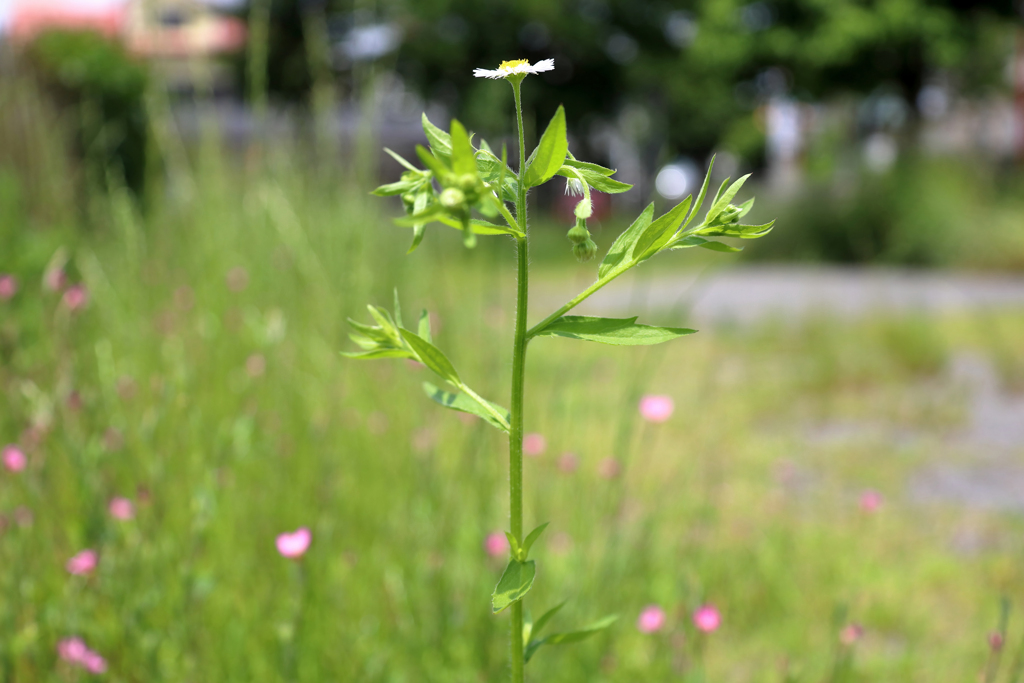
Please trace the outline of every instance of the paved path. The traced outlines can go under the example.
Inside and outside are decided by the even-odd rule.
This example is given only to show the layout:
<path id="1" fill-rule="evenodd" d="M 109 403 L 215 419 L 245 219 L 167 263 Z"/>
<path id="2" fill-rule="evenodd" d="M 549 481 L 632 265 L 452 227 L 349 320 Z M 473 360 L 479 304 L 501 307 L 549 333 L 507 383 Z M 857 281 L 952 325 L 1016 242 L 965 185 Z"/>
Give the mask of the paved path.
<path id="1" fill-rule="evenodd" d="M 647 275 L 642 266 L 632 278 L 611 284 L 578 309 L 580 313 L 611 315 L 634 313 L 643 310 L 690 309 L 687 319 L 699 324 L 730 321 L 753 322 L 774 314 L 793 319 L 817 313 L 849 318 L 875 311 L 904 312 L 967 312 L 984 308 L 1024 308 L 1024 275 L 973 274 L 877 268 L 774 266 L 749 266 L 718 270 L 693 271 L 675 275 Z M 575 293 L 572 288 L 543 288 L 537 295 L 538 308 L 557 306 Z"/>

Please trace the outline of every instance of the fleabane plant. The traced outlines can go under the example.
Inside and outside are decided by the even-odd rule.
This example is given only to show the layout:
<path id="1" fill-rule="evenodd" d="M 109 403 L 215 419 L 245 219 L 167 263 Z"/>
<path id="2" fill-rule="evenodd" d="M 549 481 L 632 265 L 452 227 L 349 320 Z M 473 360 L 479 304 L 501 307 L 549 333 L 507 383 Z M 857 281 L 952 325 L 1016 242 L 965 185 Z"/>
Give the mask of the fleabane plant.
<path id="1" fill-rule="evenodd" d="M 482 139 L 477 146 L 462 124 L 453 119 L 447 133 L 423 116 L 422 123 L 429 147 L 416 146 L 422 169 L 386 149 L 405 169 L 399 181 L 376 188 L 375 195 L 400 197 L 407 215 L 396 222 L 413 230 L 411 253 L 422 241 L 426 226 L 437 222 L 461 231 L 465 246 L 474 247 L 478 235 L 505 235 L 516 241 L 518 271 L 510 410 L 483 398 L 468 385 L 445 354 L 433 343 L 427 311 L 422 312 L 415 327 L 404 324 L 396 291 L 393 314 L 382 307 L 368 306 L 373 324 L 351 323 L 356 330 L 350 337 L 362 350 L 345 354 L 355 359 L 402 358 L 417 360 L 432 370 L 448 387 L 426 382 L 422 385 L 427 396 L 444 407 L 476 415 L 509 435 L 510 499 L 509 561 L 490 599 L 494 613 L 510 610 L 511 680 L 522 683 L 525 665 L 542 646 L 577 642 L 609 626 L 616 618 L 611 615 L 582 628 L 544 636 L 543 631 L 564 603 L 554 606 L 533 622 L 523 604 L 534 583 L 537 567 L 529 552 L 547 524 L 523 534 L 523 457 L 524 373 L 528 343 L 535 338 L 556 336 L 614 345 L 652 345 L 690 334 L 695 330 L 639 324 L 636 317 L 618 319 L 569 315 L 572 309 L 623 274 L 662 252 L 698 247 L 727 253 L 740 250 L 713 237 L 752 239 L 768 234 L 774 224 L 750 225 L 740 222 L 753 206 L 753 198 L 739 205 L 732 203 L 748 176 L 724 181 L 709 201 L 710 166 L 696 200 L 691 195 L 656 219 L 653 202 L 615 240 L 600 263 L 594 283 L 532 327 L 528 327 L 529 237 L 527 202 L 529 190 L 562 175 L 567 190 L 580 198 L 575 207 L 575 222 L 567 232 L 576 259 L 585 263 L 598 253 L 586 223 L 593 213 L 592 192 L 621 193 L 632 187 L 612 178 L 616 171 L 574 158 L 568 147 L 564 109 L 560 105 L 530 156 L 526 156 L 520 90 L 526 76 L 555 68 L 550 58 L 532 66 L 525 60 L 503 62 L 496 70 L 476 69 L 474 76 L 507 81 L 512 86 L 518 127 L 518 173 L 508 166 L 505 148 L 499 157 Z M 701 220 L 697 217 L 707 202 L 709 207 Z"/>

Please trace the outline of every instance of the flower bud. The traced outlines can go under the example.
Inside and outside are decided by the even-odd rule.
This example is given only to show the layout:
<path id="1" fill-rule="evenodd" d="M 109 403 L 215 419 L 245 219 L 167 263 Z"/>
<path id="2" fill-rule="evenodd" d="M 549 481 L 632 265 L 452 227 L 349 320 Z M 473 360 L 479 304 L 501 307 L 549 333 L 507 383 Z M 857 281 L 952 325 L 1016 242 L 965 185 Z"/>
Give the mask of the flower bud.
<path id="1" fill-rule="evenodd" d="M 597 245 L 588 237 L 584 242 L 576 244 L 573 248 L 573 252 L 578 261 L 581 263 L 591 260 L 596 256 L 597 250 Z"/>
<path id="2" fill-rule="evenodd" d="M 575 226 L 568 231 L 567 237 L 575 246 L 583 243 L 590 238 L 590 234 L 587 229 L 585 220 L 577 218 Z"/>
<path id="3" fill-rule="evenodd" d="M 464 205 L 465 201 L 465 194 L 460 190 L 454 187 L 449 187 L 442 191 L 439 197 L 440 204 L 446 208 L 451 209 L 456 209 Z"/>
<path id="4" fill-rule="evenodd" d="M 725 224 L 734 223 L 738 221 L 742 211 L 741 207 L 731 204 L 729 204 L 722 212 L 715 221 L 716 223 Z"/>

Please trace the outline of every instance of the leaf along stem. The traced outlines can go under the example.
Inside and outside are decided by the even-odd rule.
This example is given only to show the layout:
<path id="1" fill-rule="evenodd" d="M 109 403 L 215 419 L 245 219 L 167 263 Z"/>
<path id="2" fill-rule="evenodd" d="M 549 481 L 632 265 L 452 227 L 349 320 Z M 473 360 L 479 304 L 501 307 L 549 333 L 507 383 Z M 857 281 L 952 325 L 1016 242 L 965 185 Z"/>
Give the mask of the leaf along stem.
<path id="1" fill-rule="evenodd" d="M 557 319 L 581 303 L 590 296 L 608 284 L 635 265 L 635 262 L 630 262 L 627 266 L 615 268 L 603 278 L 598 280 L 546 318 L 525 333 L 528 341 L 539 334 L 545 328 Z"/>
<path id="2" fill-rule="evenodd" d="M 527 341 L 526 323 L 528 304 L 528 280 L 529 270 L 526 189 L 526 155 L 520 90 L 521 78 L 513 78 L 509 80 L 513 88 L 518 128 L 519 154 L 519 175 L 518 194 L 516 204 L 516 217 L 522 236 L 517 236 L 518 280 L 510 409 L 511 421 L 509 437 L 510 465 L 510 517 L 511 533 L 517 538 L 523 538 L 523 419 L 525 364 Z M 521 599 L 512 604 L 510 629 L 511 673 L 512 683 L 524 683 L 523 606 Z"/>

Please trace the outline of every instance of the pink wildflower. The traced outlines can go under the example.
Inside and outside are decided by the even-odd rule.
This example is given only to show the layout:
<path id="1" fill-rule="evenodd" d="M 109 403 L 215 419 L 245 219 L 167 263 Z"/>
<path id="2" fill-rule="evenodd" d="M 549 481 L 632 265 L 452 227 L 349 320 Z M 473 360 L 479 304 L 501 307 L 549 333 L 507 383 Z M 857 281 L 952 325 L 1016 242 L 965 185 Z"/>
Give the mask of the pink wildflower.
<path id="1" fill-rule="evenodd" d="M 604 479 L 610 480 L 618 477 L 621 472 L 621 465 L 614 457 L 609 457 L 602 460 L 598 465 L 598 475 Z"/>
<path id="2" fill-rule="evenodd" d="M 118 520 L 125 521 L 133 519 L 135 515 L 135 511 L 133 503 L 129 499 L 122 497 L 115 497 L 108 503 L 108 510 L 112 517 Z"/>
<path id="3" fill-rule="evenodd" d="M 670 418 L 674 410 L 674 403 L 671 397 L 664 395 L 646 395 L 641 400 L 639 406 L 639 411 L 642 417 L 646 420 L 653 423 L 659 423 L 664 422 Z"/>
<path id="4" fill-rule="evenodd" d="M 712 605 L 708 604 L 699 608 L 694 612 L 693 619 L 695 626 L 700 630 L 704 632 L 710 632 L 714 631 L 719 627 L 721 620 L 721 616 L 717 608 Z"/>
<path id="5" fill-rule="evenodd" d="M 15 445 L 9 445 L 4 447 L 3 452 L 3 461 L 4 465 L 9 471 L 17 473 L 23 471 L 27 464 L 27 459 L 23 452 Z"/>
<path id="6" fill-rule="evenodd" d="M 523 452 L 527 455 L 537 457 L 541 455 L 545 452 L 547 445 L 545 437 L 538 433 L 526 433 L 523 439 Z"/>
<path id="7" fill-rule="evenodd" d="M 92 650 L 87 650 L 83 656 L 82 660 L 82 664 L 91 674 L 101 674 L 106 672 L 107 668 L 106 660 L 100 655 Z"/>
<path id="8" fill-rule="evenodd" d="M 283 533 L 277 536 L 276 541 L 276 545 L 278 550 L 281 555 L 287 558 L 297 558 L 302 556 L 307 550 L 311 541 L 311 532 L 307 527 L 302 527 L 291 533 Z"/>
<path id="9" fill-rule="evenodd" d="M 66 286 L 67 278 L 65 271 L 61 268 L 51 268 L 46 271 L 44 275 L 44 284 L 46 289 L 52 292 L 59 292 Z"/>
<path id="10" fill-rule="evenodd" d="M 1002 650 L 1004 643 L 1004 637 L 999 631 L 994 631 L 989 634 L 988 641 L 991 650 L 995 652 Z"/>
<path id="11" fill-rule="evenodd" d="M 878 491 L 868 489 L 861 494 L 859 503 L 861 509 L 865 512 L 874 512 L 880 508 L 883 502 L 883 497 Z"/>
<path id="12" fill-rule="evenodd" d="M 853 645 L 863 637 L 864 633 L 863 627 L 857 623 L 850 623 L 843 628 L 840 632 L 839 639 L 842 644 L 849 647 Z"/>
<path id="13" fill-rule="evenodd" d="M 664 625 L 666 616 L 664 611 L 659 605 L 649 605 L 640 614 L 637 621 L 637 629 L 643 633 L 653 633 L 660 630 Z"/>
<path id="14" fill-rule="evenodd" d="M 62 299 L 65 306 L 72 312 L 84 307 L 88 301 L 88 292 L 84 286 L 79 284 L 71 287 L 66 290 Z"/>
<path id="15" fill-rule="evenodd" d="M 58 654 L 61 659 L 70 663 L 81 663 L 88 649 L 82 639 L 77 637 L 71 637 L 60 640 L 57 645 Z"/>
<path id="16" fill-rule="evenodd" d="M 0 275 L 0 300 L 9 300 L 18 292 L 18 283 L 14 276 L 8 274 Z"/>
<path id="17" fill-rule="evenodd" d="M 493 532 L 487 535 L 484 545 L 487 553 L 492 557 L 499 557 L 505 555 L 509 549 L 509 544 L 505 535 L 500 532 Z"/>
<path id="18" fill-rule="evenodd" d="M 565 474 L 570 474 L 576 471 L 579 465 L 579 460 L 578 456 L 570 452 L 566 452 L 561 455 L 558 461 L 558 469 Z"/>
<path id="19" fill-rule="evenodd" d="M 80 552 L 69 559 L 66 565 L 67 571 L 74 575 L 85 575 L 90 573 L 96 568 L 98 560 L 97 553 L 91 549 L 87 549 Z"/>

